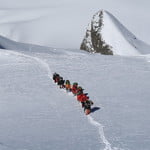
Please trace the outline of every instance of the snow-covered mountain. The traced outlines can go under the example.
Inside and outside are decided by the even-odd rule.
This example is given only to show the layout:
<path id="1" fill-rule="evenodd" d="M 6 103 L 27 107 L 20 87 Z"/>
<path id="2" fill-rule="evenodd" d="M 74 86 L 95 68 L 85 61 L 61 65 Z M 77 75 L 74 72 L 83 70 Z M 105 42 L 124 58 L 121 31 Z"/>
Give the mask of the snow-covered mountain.
<path id="1" fill-rule="evenodd" d="M 72 1 L 66 0 L 61 1 L 61 6 L 59 1 L 53 1 L 57 3 L 51 6 L 52 2 L 48 0 L 44 1 L 28 0 L 24 1 L 14 0 L 10 2 L 7 0 L 0 0 L 4 6 L 1 10 L 0 21 L 0 31 L 3 36 L 0 36 L 0 150 L 150 150 L 150 121 L 149 117 L 150 111 L 150 96 L 149 92 L 150 86 L 150 55 L 140 55 L 139 51 L 137 52 L 138 56 L 134 56 L 133 48 L 129 43 L 122 40 L 122 47 L 130 48 L 132 53 L 127 52 L 120 48 L 120 55 L 131 55 L 127 57 L 119 56 L 107 56 L 89 53 L 79 50 L 50 48 L 48 46 L 52 43 L 57 45 L 61 41 L 64 46 L 65 40 L 68 48 L 68 40 L 65 39 L 65 35 L 69 39 L 72 35 L 72 28 L 70 28 L 70 23 L 76 25 L 77 21 L 72 22 L 75 18 L 69 14 L 67 19 L 64 17 L 68 12 L 66 8 L 78 18 L 81 12 L 73 11 L 72 7 L 65 7 L 69 3 L 78 7 L 78 3 L 72 3 Z M 88 93 L 89 97 L 94 102 L 93 111 L 90 115 L 85 116 L 83 109 L 76 99 L 73 95 L 58 87 L 52 80 L 52 74 L 55 72 L 59 73 L 65 80 L 69 79 L 71 83 L 76 82 L 85 89 L 84 92 Z M 115 45 L 121 48 L 120 42 Z M 87 2 L 83 2 L 82 9 Z M 73 32 L 81 26 L 77 26 Z M 112 23 L 110 27 L 115 28 Z M 108 13 L 103 13 L 109 17 Z M 40 5 L 46 2 L 46 5 Z M 119 31 L 113 33 L 119 34 Z M 74 39 L 75 43 L 79 42 Z M 110 21 L 111 17 L 106 21 Z M 66 20 L 67 25 L 64 26 Z M 33 44 L 25 44 L 27 42 Z M 58 38 L 60 41 L 55 41 Z M 51 12 L 49 15 L 49 9 Z"/>
<path id="2" fill-rule="evenodd" d="M 89 51 L 90 52 L 99 52 L 103 54 L 108 54 L 113 55 L 111 54 L 118 55 L 125 55 L 132 56 L 130 55 L 149 54 L 150 52 L 150 45 L 149 45 L 138 39 L 137 39 L 135 35 L 134 35 L 119 22 L 112 14 L 107 11 L 103 10 L 102 10 L 98 12 L 93 16 L 92 20 L 87 29 L 86 34 L 81 44 L 81 45 L 80 49 Z"/>

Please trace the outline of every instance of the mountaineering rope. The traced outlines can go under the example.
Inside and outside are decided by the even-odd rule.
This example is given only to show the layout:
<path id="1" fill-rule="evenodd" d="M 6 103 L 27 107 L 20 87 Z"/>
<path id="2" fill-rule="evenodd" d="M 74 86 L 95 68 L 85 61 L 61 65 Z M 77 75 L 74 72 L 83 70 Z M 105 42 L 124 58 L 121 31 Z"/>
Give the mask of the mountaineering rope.
<path id="1" fill-rule="evenodd" d="M 103 126 L 98 122 L 93 119 L 93 116 L 92 118 L 89 114 L 87 117 L 89 122 L 90 122 L 90 124 L 97 127 L 99 131 L 99 135 L 102 141 L 105 145 L 105 146 L 104 150 L 112 150 L 111 145 L 106 138 L 104 133 Z"/>

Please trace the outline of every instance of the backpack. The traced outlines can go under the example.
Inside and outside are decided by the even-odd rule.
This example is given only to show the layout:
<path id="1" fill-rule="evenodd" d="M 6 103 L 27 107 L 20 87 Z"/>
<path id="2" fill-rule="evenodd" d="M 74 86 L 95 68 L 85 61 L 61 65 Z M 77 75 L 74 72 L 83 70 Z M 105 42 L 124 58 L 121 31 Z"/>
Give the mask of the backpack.
<path id="1" fill-rule="evenodd" d="M 70 81 L 68 80 L 66 80 L 66 84 L 69 84 L 70 86 Z"/>

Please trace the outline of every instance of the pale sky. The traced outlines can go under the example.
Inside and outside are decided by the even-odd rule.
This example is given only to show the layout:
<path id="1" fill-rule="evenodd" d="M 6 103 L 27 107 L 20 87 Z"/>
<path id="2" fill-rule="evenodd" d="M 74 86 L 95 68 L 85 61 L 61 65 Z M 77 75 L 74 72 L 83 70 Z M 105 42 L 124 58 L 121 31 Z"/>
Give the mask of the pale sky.
<path id="1" fill-rule="evenodd" d="M 52 46 L 66 48 L 79 48 L 82 40 L 85 34 L 86 27 L 90 22 L 93 15 L 98 11 L 102 9 L 106 10 L 113 14 L 122 24 L 138 38 L 146 43 L 150 44 L 150 1 L 146 0 L 0 0 L 0 10 L 13 8 L 16 9 L 23 9 L 28 8 L 32 9 L 45 8 L 49 10 L 50 18 L 52 22 L 48 27 L 53 29 L 51 34 L 53 34 L 51 42 Z M 66 36 L 66 42 L 64 37 L 64 36 Z"/>

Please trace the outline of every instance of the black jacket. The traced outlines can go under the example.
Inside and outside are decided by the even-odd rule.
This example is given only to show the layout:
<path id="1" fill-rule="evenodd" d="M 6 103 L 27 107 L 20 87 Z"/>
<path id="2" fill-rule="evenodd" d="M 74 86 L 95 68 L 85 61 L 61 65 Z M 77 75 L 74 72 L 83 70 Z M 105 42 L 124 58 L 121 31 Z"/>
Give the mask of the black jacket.
<path id="1" fill-rule="evenodd" d="M 85 101 L 83 105 L 85 111 L 85 109 L 91 109 L 91 105 L 93 105 L 93 102 L 90 100 L 86 100 L 88 101 Z"/>

